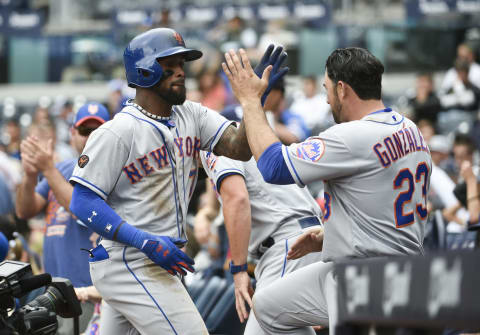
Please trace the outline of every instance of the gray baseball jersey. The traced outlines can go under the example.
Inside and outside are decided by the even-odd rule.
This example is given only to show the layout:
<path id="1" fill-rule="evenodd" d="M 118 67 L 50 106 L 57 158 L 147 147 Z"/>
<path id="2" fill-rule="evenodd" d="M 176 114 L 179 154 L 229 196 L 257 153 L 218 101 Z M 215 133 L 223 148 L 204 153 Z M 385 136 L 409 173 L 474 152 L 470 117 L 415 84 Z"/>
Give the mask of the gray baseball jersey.
<path id="1" fill-rule="evenodd" d="M 222 179 L 231 174 L 238 174 L 243 176 L 249 195 L 251 210 L 251 219 L 252 227 L 249 245 L 249 255 L 254 258 L 258 256 L 256 252 L 260 244 L 269 237 L 273 237 L 276 241 L 298 232 L 302 229 L 296 220 L 307 217 L 321 217 L 321 210 L 309 192 L 306 188 L 300 188 L 295 185 L 276 185 L 266 183 L 257 167 L 256 162 L 253 158 L 247 162 L 236 161 L 225 157 L 218 157 L 210 152 L 202 151 L 200 156 L 205 170 L 214 183 L 216 187 Z"/>
<path id="2" fill-rule="evenodd" d="M 296 183 L 301 186 L 316 180 L 325 180 L 326 213 L 324 217 L 325 235 L 322 254 L 325 261 L 312 264 L 287 275 L 254 295 L 254 312 L 265 334 L 316 334 L 310 326 L 319 324 L 329 326 L 331 335 L 335 334 L 335 326 L 337 321 L 336 294 L 336 283 L 333 272 L 334 262 L 328 262 L 348 257 L 369 257 L 383 255 L 419 254 L 423 252 L 424 224 L 427 216 L 426 201 L 432 164 L 428 148 L 420 132 L 413 122 L 388 109 L 369 114 L 360 120 L 335 125 L 318 136 L 282 149 L 286 163 Z"/>
<path id="3" fill-rule="evenodd" d="M 224 131 L 232 123 L 220 115 L 196 103 L 186 101 L 183 105 L 174 107 L 168 125 L 147 117 L 134 105 L 128 105 L 110 121 L 98 128 L 90 137 L 70 180 L 82 184 L 98 194 L 129 224 L 153 234 L 185 238 L 185 223 L 188 204 L 197 179 L 197 160 L 200 150 L 213 150 Z M 172 276 L 137 249 L 114 241 L 104 240 L 100 242 L 108 254 L 108 258 L 89 263 L 92 280 L 108 306 L 101 322 L 102 334 L 124 334 L 137 331 L 143 334 L 208 334 L 207 330 L 201 317 L 178 277 Z"/>
<path id="4" fill-rule="evenodd" d="M 174 107 L 171 120 L 175 126 L 170 128 L 165 125 L 146 116 L 133 106 L 128 106 L 115 116 L 113 120 L 104 124 L 91 134 L 82 155 L 88 157 L 88 162 L 83 168 L 77 165 L 70 180 L 82 184 L 98 194 L 129 224 L 153 234 L 164 235 L 175 237 L 185 237 L 184 228 L 188 204 L 197 179 L 198 157 L 200 150 L 212 150 L 225 130 L 231 123 L 219 114 L 199 104 L 187 101 L 183 105 Z"/>
<path id="5" fill-rule="evenodd" d="M 301 143 L 282 148 L 285 161 L 295 181 L 300 187 L 317 180 L 325 180 L 325 200 L 327 212 L 324 218 L 325 236 L 323 255 L 325 261 L 335 260 L 347 257 L 369 257 L 381 255 L 398 255 L 423 253 L 424 224 L 427 217 L 426 200 L 432 164 L 429 150 L 419 130 L 414 123 L 388 108 L 370 114 L 359 120 L 335 125 L 316 137 L 312 137 Z"/>
<path id="6" fill-rule="evenodd" d="M 320 208 L 306 188 L 300 188 L 295 185 L 275 185 L 266 183 L 257 167 L 256 162 L 253 158 L 247 162 L 236 161 L 225 157 L 218 157 L 210 152 L 201 151 L 200 157 L 204 168 L 216 187 L 221 183 L 222 179 L 232 174 L 237 174 L 243 176 L 249 196 L 251 211 L 251 231 L 249 245 L 249 255 L 253 258 L 259 258 L 258 250 L 261 243 L 269 237 L 273 238 L 275 242 L 261 257 L 255 269 L 256 287 L 256 293 L 281 278 L 286 274 L 321 260 L 321 253 L 312 253 L 296 260 L 287 260 L 286 256 L 290 247 L 307 227 L 301 225 L 302 219 L 309 218 L 308 222 L 319 224 L 321 215 Z M 253 313 L 250 313 L 244 335 L 264 334 Z M 318 218 L 315 222 L 314 218 Z"/>

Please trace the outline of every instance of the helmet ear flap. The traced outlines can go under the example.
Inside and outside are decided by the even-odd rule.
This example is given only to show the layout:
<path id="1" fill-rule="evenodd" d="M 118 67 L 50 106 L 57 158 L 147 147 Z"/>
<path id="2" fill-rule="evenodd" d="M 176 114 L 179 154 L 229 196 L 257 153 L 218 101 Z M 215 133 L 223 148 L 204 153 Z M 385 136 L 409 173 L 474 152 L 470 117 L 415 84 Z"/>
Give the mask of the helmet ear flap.
<path id="1" fill-rule="evenodd" d="M 139 74 L 140 75 L 141 75 L 146 78 L 148 78 L 150 76 L 150 72 L 144 69 L 139 69 L 137 70 Z"/>
<path id="2" fill-rule="evenodd" d="M 158 83 L 163 73 L 163 69 L 155 58 L 150 64 L 137 67 L 137 80 L 141 87 L 149 87 L 153 86 Z"/>

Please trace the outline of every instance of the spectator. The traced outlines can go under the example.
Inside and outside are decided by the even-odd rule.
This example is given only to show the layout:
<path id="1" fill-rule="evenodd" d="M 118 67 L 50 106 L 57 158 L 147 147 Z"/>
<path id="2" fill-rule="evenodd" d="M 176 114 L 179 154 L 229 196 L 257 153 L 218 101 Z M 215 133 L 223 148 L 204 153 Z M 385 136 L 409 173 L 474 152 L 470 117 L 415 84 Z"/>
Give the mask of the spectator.
<path id="1" fill-rule="evenodd" d="M 70 100 L 67 100 L 62 103 L 60 108 L 58 112 L 58 116 L 55 119 L 56 139 L 60 142 L 69 143 L 70 139 L 70 128 L 74 118 L 73 105 Z"/>
<path id="2" fill-rule="evenodd" d="M 231 49 L 243 48 L 250 49 L 256 46 L 258 38 L 257 34 L 254 29 L 247 27 L 245 22 L 240 16 L 234 16 L 225 23 L 221 23 L 209 32 L 208 39 L 212 41 L 219 46 L 220 51 L 225 52 Z"/>
<path id="3" fill-rule="evenodd" d="M 270 112 L 273 117 L 274 126 L 273 127 L 277 135 L 284 144 L 288 145 L 292 143 L 296 143 L 302 141 L 311 135 L 310 131 L 306 124 L 306 123 L 302 116 L 292 112 L 285 108 L 286 101 L 285 100 L 285 84 L 283 79 L 280 79 L 273 87 L 265 102 L 264 109 L 265 111 Z"/>
<path id="4" fill-rule="evenodd" d="M 455 162 L 455 166 L 456 178 L 455 180 L 461 180 L 460 175 L 460 168 L 463 162 L 466 161 L 470 162 L 472 164 L 475 174 L 478 175 L 478 167 L 474 163 L 474 156 L 476 148 L 470 136 L 462 134 L 457 134 L 454 140 L 453 149 L 452 149 Z"/>
<path id="5" fill-rule="evenodd" d="M 480 224 L 480 200 L 478 182 L 477 177 L 474 172 L 471 162 L 467 161 L 463 161 L 461 166 L 460 173 L 465 182 L 466 186 L 466 193 L 465 206 L 468 210 L 469 214 L 469 224 L 471 225 Z"/>
<path id="6" fill-rule="evenodd" d="M 201 72 L 197 77 L 198 89 L 201 94 L 201 98 L 200 102 L 205 106 L 211 109 L 219 111 L 223 110 L 227 97 L 227 91 L 224 83 L 221 77 L 217 68 L 213 69 L 207 69 Z"/>
<path id="7" fill-rule="evenodd" d="M 37 122 L 32 124 L 27 131 L 27 135 L 35 137 L 39 143 L 45 147 L 51 139 L 54 150 L 54 162 L 56 163 L 60 162 L 64 160 L 71 159 L 76 157 L 75 149 L 66 143 L 61 141 L 57 141 L 56 134 L 56 130 L 55 126 L 50 119 L 42 119 Z"/>
<path id="8" fill-rule="evenodd" d="M 20 163 L 17 159 L 10 157 L 4 152 L 0 151 L 0 215 L 4 215 L 13 213 L 14 207 L 14 195 L 17 187 L 20 183 L 21 179 L 21 167 Z"/>
<path id="9" fill-rule="evenodd" d="M 458 45 L 457 52 L 457 60 L 462 60 L 467 62 L 470 67 L 468 73 L 468 78 L 471 83 L 476 86 L 480 88 L 480 65 L 475 62 L 475 55 L 473 50 L 471 46 L 465 43 Z M 440 91 L 447 92 L 452 89 L 457 78 L 457 70 L 454 68 L 450 68 L 447 72 L 442 82 Z"/>
<path id="10" fill-rule="evenodd" d="M 32 135 L 25 139 L 21 145 L 22 164 L 25 174 L 17 194 L 16 209 L 18 217 L 28 219 L 44 211 L 46 215 L 47 226 L 44 238 L 44 261 L 45 271 L 52 275 L 68 278 L 76 288 L 93 286 L 89 274 L 88 253 L 79 249 L 92 249 L 92 243 L 89 239 L 93 232 L 68 212 L 73 188 L 68 182 L 76 163 L 76 159 L 69 159 L 54 166 L 53 138 L 49 139 L 46 145 Z M 76 116 L 74 126 L 71 130 L 72 144 L 79 153 L 82 151 L 91 132 L 109 119 L 109 114 L 105 107 L 96 103 L 90 103 L 81 107 Z M 93 312 L 93 303 L 86 302 L 82 304 L 83 313 L 80 318 L 80 331 L 84 330 Z M 59 334 L 69 334 L 72 328 L 73 320 L 59 318 Z M 40 171 L 44 177 L 37 185 L 37 179 Z"/>
<path id="11" fill-rule="evenodd" d="M 302 117 L 306 124 L 312 135 L 316 135 L 333 124 L 333 121 L 330 110 L 330 106 L 327 104 L 326 95 L 317 92 L 317 79 L 313 76 L 309 76 L 303 78 L 303 90 L 304 96 L 295 100 L 290 108 L 292 112 Z"/>
<path id="12" fill-rule="evenodd" d="M 455 64 L 456 76 L 452 82 L 451 86 L 442 92 L 440 98 L 440 102 L 443 108 L 449 110 L 474 111 L 478 111 L 480 104 L 480 88 L 470 81 L 469 70 L 471 66 L 465 59 L 456 59 Z"/>
<path id="13" fill-rule="evenodd" d="M 425 141 L 428 143 L 430 140 L 435 134 L 436 133 L 434 124 L 429 120 L 427 119 L 422 119 L 417 122 L 417 126 L 421 132 L 423 136 Z"/>
<path id="14" fill-rule="evenodd" d="M 449 221 L 447 228 L 451 232 L 464 230 L 464 222 L 468 216 L 467 211 L 461 207 L 459 199 L 454 195 L 455 183 L 441 167 L 443 163 L 448 158 L 451 151 L 451 146 L 448 139 L 442 135 L 434 135 L 428 143 L 433 163 L 430 182 L 430 190 L 427 196 L 427 208 L 429 213 L 433 210 L 444 210 L 444 217 Z"/>
<path id="15" fill-rule="evenodd" d="M 37 108 L 35 110 L 33 118 L 33 123 L 39 123 L 45 120 L 51 122 L 51 116 L 48 108 L 47 107 L 37 106 Z"/>
<path id="16" fill-rule="evenodd" d="M 107 106 L 111 116 L 112 117 L 120 111 L 123 107 L 125 102 L 129 99 L 134 97 L 135 93 L 134 89 L 130 88 L 124 80 L 118 79 L 112 79 L 108 84 L 109 95 L 108 98 L 108 104 Z"/>
<path id="17" fill-rule="evenodd" d="M 455 183 L 441 167 L 443 161 L 447 159 L 451 150 L 448 139 L 442 135 L 435 135 L 428 142 L 428 146 L 430 150 L 433 165 L 430 183 L 430 192 L 427 199 L 431 202 L 433 201 L 434 208 L 439 208 L 441 209 L 452 206 L 458 203 L 458 201 L 453 194 L 453 190 L 455 186 Z"/>
<path id="18" fill-rule="evenodd" d="M 454 181 L 458 184 L 464 183 L 463 177 L 460 172 L 462 164 L 466 164 L 463 162 L 467 162 L 472 166 L 473 174 L 478 175 L 478 167 L 474 163 L 474 159 L 475 147 L 470 137 L 462 134 L 458 134 L 455 138 L 452 151 L 453 151 L 455 166 L 455 173 L 453 176 Z M 469 219 L 469 215 L 461 201 L 455 205 L 445 208 L 443 212 L 444 216 L 450 223 L 447 227 L 449 231 L 457 231 L 460 229 L 466 228 L 466 225 Z M 455 222 L 461 226 L 456 228 L 451 222 Z"/>
<path id="19" fill-rule="evenodd" d="M 424 119 L 428 120 L 435 125 L 437 121 L 437 115 L 441 108 L 440 101 L 434 91 L 433 79 L 431 73 L 421 73 L 417 75 L 416 82 L 416 91 L 414 97 L 409 98 L 409 104 L 413 110 L 414 116 L 414 121 L 418 122 L 420 120 Z"/>
<path id="20" fill-rule="evenodd" d="M 12 118 L 6 122 L 4 131 L 6 135 L 5 140 L 6 153 L 11 157 L 18 159 L 20 159 L 20 152 L 21 130 L 20 125 L 17 119 Z"/>

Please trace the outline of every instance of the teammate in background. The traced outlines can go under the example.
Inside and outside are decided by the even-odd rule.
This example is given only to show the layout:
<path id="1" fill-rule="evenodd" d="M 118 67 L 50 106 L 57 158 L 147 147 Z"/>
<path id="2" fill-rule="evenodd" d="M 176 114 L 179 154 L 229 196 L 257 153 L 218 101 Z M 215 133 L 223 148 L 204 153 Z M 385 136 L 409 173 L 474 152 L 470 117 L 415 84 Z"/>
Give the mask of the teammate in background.
<path id="1" fill-rule="evenodd" d="M 184 64 L 202 57 L 201 51 L 186 48 L 182 36 L 172 29 L 158 28 L 140 34 L 129 43 L 123 54 L 128 84 L 136 89 L 136 96 L 109 122 L 99 128 L 88 141 L 70 180 L 75 185 L 70 210 L 105 239 L 92 252 L 90 268 L 93 283 L 103 298 L 101 325 L 102 334 L 125 334 L 137 331 L 143 334 L 206 334 L 207 330 L 201 317 L 177 275 L 185 275 L 187 270 L 193 272 L 193 261 L 179 249 L 186 243 L 185 227 L 188 204 L 196 182 L 200 150 L 207 150 L 236 159 L 250 160 L 251 156 L 243 124 L 238 128 L 218 113 L 191 101 L 186 101 Z M 286 56 L 279 47 L 273 54 L 271 46 L 260 64 L 260 74 L 271 63 L 279 70 L 271 78 L 272 84 L 287 72 L 279 66 Z"/>
<path id="2" fill-rule="evenodd" d="M 432 164 L 428 148 L 419 130 L 412 121 L 384 106 L 381 97 L 381 79 L 384 69 L 380 61 L 364 49 L 358 48 L 336 49 L 327 59 L 324 83 L 336 125 L 317 136 L 298 144 L 282 146 L 266 121 L 259 99 L 268 81 L 268 68 L 261 80 L 254 75 L 244 50 L 240 50 L 240 57 L 233 51 L 226 54 L 226 63 L 222 65 L 243 108 L 248 141 L 260 171 L 267 182 L 278 184 L 296 184 L 301 187 L 315 180 L 324 180 L 327 213 L 324 218 L 324 241 L 312 232 L 301 237 L 289 250 L 289 260 L 300 257 L 311 251 L 322 250 L 323 261 L 309 265 L 285 276 L 255 294 L 253 299 L 255 315 L 266 334 L 313 334 L 312 324 L 330 325 L 330 333 L 334 334 L 337 320 L 336 297 L 336 281 L 332 271 L 334 262 L 350 258 L 419 254 L 423 253 L 424 224 L 427 217 L 426 198 Z"/>
<path id="3" fill-rule="evenodd" d="M 92 282 L 89 274 L 88 263 L 88 253 L 79 249 L 89 249 L 93 246 L 89 238 L 94 233 L 68 211 L 74 187 L 68 183 L 78 159 L 70 159 L 55 165 L 53 155 L 53 142 L 51 138 L 46 146 L 39 144 L 38 139 L 31 135 L 21 142 L 21 161 L 25 174 L 17 192 L 16 207 L 17 216 L 26 220 L 45 210 L 47 224 L 44 238 L 43 253 L 45 271 L 56 277 L 63 277 L 69 279 L 76 288 L 91 286 Z M 103 105 L 96 103 L 88 103 L 80 108 L 76 115 L 74 125 L 71 129 L 71 143 L 80 154 L 91 132 L 109 119 L 109 113 Z M 82 307 L 83 312 L 80 318 L 80 331 L 83 332 L 93 312 L 94 305 L 90 302 L 83 302 Z M 71 334 L 73 327 L 73 319 L 67 319 L 59 318 L 59 334 Z M 44 178 L 37 184 L 37 180 L 40 172 Z"/>
<path id="4" fill-rule="evenodd" d="M 303 232 L 313 227 L 320 227 L 320 220 L 321 210 L 306 188 L 302 189 L 294 185 L 275 185 L 267 184 L 260 173 L 253 158 L 246 162 L 235 161 L 226 157 L 218 157 L 210 152 L 201 151 L 202 164 L 209 177 L 213 180 L 216 190 L 220 196 L 224 220 L 228 236 L 231 255 L 230 271 L 233 275 L 235 286 L 236 308 L 241 323 L 249 317 L 244 334 L 264 334 L 253 314 L 247 315 L 246 302 L 251 307 L 251 296 L 253 292 L 247 272 L 247 256 L 258 262 L 255 269 L 256 287 L 257 292 L 288 273 L 321 259 L 321 253 L 313 253 L 299 260 L 286 261 L 288 248 Z M 276 98 L 269 94 L 264 106 L 269 105 L 269 100 Z"/>

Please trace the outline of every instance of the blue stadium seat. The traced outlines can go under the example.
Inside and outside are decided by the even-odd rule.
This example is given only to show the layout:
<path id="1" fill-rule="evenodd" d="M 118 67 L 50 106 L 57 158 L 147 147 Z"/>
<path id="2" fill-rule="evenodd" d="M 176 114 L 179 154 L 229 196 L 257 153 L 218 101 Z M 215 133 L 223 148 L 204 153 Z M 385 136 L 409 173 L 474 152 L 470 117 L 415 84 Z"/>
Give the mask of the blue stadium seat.
<path id="1" fill-rule="evenodd" d="M 211 277 L 202 290 L 195 303 L 203 319 L 206 320 L 210 312 L 216 304 L 226 289 L 227 285 L 227 281 L 225 279 L 218 277 Z"/>
<path id="2" fill-rule="evenodd" d="M 425 250 L 444 250 L 446 247 L 446 228 L 444 219 L 441 210 L 435 210 L 434 214 L 429 216 L 429 218 L 426 224 L 424 244 Z"/>
<path id="3" fill-rule="evenodd" d="M 472 250 L 475 248 L 477 232 L 475 231 L 468 231 L 460 233 L 447 233 L 447 249 L 452 250 L 464 249 L 468 249 Z"/>
<path id="4" fill-rule="evenodd" d="M 240 323 L 236 310 L 235 303 L 235 293 L 234 284 L 231 284 L 223 294 L 214 307 L 205 321 L 209 333 L 213 335 L 225 334 L 234 335 L 239 335 L 243 334 L 245 328 L 245 324 Z"/>
<path id="5" fill-rule="evenodd" d="M 204 279 L 200 279 L 193 282 L 189 285 L 187 286 L 187 290 L 190 296 L 194 302 L 198 299 L 202 290 L 206 284 L 206 282 Z"/>

